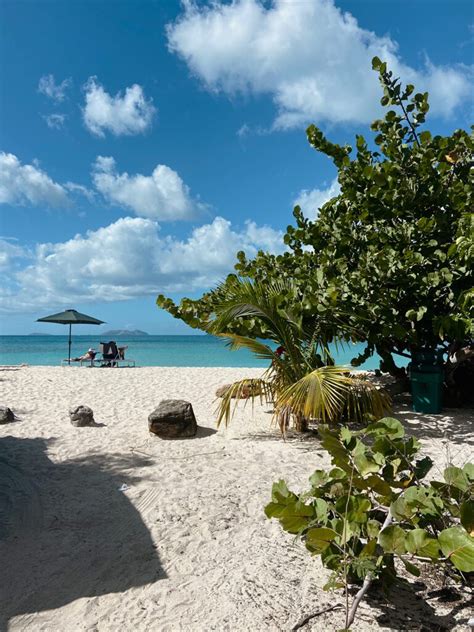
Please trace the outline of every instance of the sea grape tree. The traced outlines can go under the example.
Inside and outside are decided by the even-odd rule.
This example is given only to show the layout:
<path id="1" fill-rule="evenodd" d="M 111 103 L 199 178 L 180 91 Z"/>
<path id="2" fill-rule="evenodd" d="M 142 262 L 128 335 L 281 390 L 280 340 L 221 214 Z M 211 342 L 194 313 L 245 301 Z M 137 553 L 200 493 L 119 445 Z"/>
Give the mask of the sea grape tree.
<path id="1" fill-rule="evenodd" d="M 285 239 L 288 249 L 282 256 L 260 251 L 251 261 L 242 252 L 237 255 L 236 273 L 257 281 L 290 278 L 299 289 L 295 308 L 305 322 L 313 323 L 318 319 L 325 324 L 325 339 L 341 339 L 366 342 L 365 352 L 353 362 L 357 365 L 376 351 L 382 358 L 384 368 L 396 374 L 401 372 L 393 359 L 397 354 L 409 356 L 419 348 L 447 346 L 452 342 L 469 339 L 474 334 L 474 267 L 473 160 L 474 134 L 458 129 L 448 136 L 433 135 L 424 127 L 429 106 L 428 93 L 416 93 L 413 85 L 404 87 L 380 59 L 374 57 L 373 68 L 378 72 L 383 92 L 381 103 L 387 110 L 384 117 L 371 123 L 372 137 L 356 136 L 355 147 L 331 143 L 317 126 L 311 125 L 307 131 L 308 141 L 314 149 L 330 158 L 338 171 L 339 194 L 322 206 L 316 219 L 306 218 L 299 207 L 294 208 L 295 225 L 288 226 Z M 205 329 L 223 290 L 221 285 L 218 290 L 206 293 L 198 300 L 185 299 L 178 305 L 163 296 L 158 296 L 158 305 L 194 327 Z M 232 325 L 234 333 L 250 336 L 265 336 L 261 323 L 237 320 Z"/>
<path id="2" fill-rule="evenodd" d="M 423 481 L 433 465 L 430 457 L 418 458 L 419 442 L 413 437 L 407 438 L 400 421 L 385 417 L 358 432 L 345 427 L 336 430 L 321 426 L 318 430 L 322 440 L 322 445 L 331 456 L 333 469 L 315 471 L 310 478 L 310 489 L 298 494 L 289 490 L 283 480 L 273 485 L 271 502 L 265 508 L 266 517 L 277 519 L 284 530 L 302 539 L 309 553 L 320 556 L 323 565 L 332 572 L 324 589 L 347 589 L 350 584 L 361 584 L 351 608 L 347 608 L 345 628 L 349 628 L 353 621 L 357 607 L 373 581 L 382 580 L 386 588 L 396 579 L 400 564 L 412 575 L 419 576 L 421 563 L 436 564 L 457 581 L 464 581 L 464 573 L 474 572 L 474 464 L 470 463 L 461 468 L 449 465 L 445 468 L 442 481 Z"/>

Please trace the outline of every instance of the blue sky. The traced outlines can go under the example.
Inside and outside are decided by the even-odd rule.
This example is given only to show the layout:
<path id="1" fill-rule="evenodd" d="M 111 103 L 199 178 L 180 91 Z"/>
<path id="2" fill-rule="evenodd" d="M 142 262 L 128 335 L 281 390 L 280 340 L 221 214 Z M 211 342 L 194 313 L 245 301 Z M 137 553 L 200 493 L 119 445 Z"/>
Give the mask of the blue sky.
<path id="1" fill-rule="evenodd" d="M 335 142 L 351 142 L 355 133 L 365 133 L 378 111 L 379 84 L 369 64 L 373 54 L 387 60 L 403 79 L 431 92 L 430 128 L 440 134 L 470 125 L 472 116 L 473 4 L 466 0 L 359 1 L 295 0 L 178 3 L 173 0 L 147 1 L 28 2 L 4 0 L 0 6 L 0 121 L 0 266 L 2 273 L 0 333 L 63 333 L 61 329 L 34 322 L 36 318 L 70 306 L 107 321 L 107 328 L 140 328 L 152 333 L 190 333 L 185 326 L 154 307 L 155 297 L 160 291 L 173 297 L 197 296 L 231 272 L 236 250 L 282 250 L 282 232 L 291 220 L 292 207 L 299 201 L 307 215 L 315 218 L 318 206 L 338 191 L 331 163 L 308 147 L 304 130 L 309 122 L 317 123 Z"/>

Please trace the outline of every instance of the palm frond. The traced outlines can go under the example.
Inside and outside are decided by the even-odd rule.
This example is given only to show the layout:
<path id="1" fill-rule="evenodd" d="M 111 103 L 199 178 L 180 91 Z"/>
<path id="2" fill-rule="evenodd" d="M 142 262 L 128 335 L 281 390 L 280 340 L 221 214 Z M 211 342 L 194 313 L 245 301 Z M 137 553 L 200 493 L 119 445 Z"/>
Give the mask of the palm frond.
<path id="1" fill-rule="evenodd" d="M 261 404 L 270 402 L 273 398 L 273 390 L 270 382 L 261 378 L 247 378 L 233 383 L 226 392 L 219 403 L 216 410 L 217 418 L 217 428 L 224 421 L 226 428 L 235 412 L 236 407 L 241 399 L 245 399 L 245 405 L 250 399 L 253 407 L 254 399 L 258 398 Z M 233 406 L 231 400 L 235 400 Z"/>
<path id="2" fill-rule="evenodd" d="M 227 333 L 223 333 L 216 336 L 226 339 L 231 350 L 238 350 L 242 348 L 245 348 L 249 350 L 258 358 L 267 360 L 271 362 L 274 361 L 277 356 L 271 347 L 255 339 L 235 334 Z"/>
<path id="3" fill-rule="evenodd" d="M 317 419 L 325 423 L 331 423 L 339 420 L 344 412 L 346 407 L 353 420 L 361 420 L 366 413 L 383 416 L 384 412 L 390 409 L 390 400 L 386 394 L 377 390 L 370 382 L 350 377 L 343 367 L 331 366 L 324 366 L 313 371 L 295 383 L 287 387 L 277 395 L 276 407 L 277 413 L 281 409 L 290 408 L 294 414 L 299 414 L 309 419 Z"/>

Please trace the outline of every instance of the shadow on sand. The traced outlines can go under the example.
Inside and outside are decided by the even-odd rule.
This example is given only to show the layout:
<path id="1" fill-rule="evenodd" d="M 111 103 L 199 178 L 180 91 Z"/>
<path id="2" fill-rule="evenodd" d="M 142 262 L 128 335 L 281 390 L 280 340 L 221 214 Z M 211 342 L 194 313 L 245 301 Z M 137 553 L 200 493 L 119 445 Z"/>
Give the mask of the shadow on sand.
<path id="1" fill-rule="evenodd" d="M 165 578 L 154 544 L 139 512 L 119 488 L 134 481 L 133 470 L 151 465 L 151 460 L 135 454 L 131 456 L 94 454 L 54 464 L 47 456 L 48 441 L 41 439 L 22 439 L 6 437 L 0 440 L 0 566 L 2 573 L 0 588 L 0 629 L 5 629 L 11 617 L 60 607 L 79 598 L 121 592 Z"/>
<path id="2" fill-rule="evenodd" d="M 417 632 L 448 632 L 458 625 L 466 625 L 469 618 L 470 604 L 466 596 L 453 589 L 450 596 L 447 591 L 427 591 L 427 586 L 421 581 L 411 582 L 399 581 L 390 589 L 388 597 L 382 593 L 381 586 L 375 588 L 367 594 L 367 602 L 381 611 L 380 615 L 376 616 L 376 621 L 382 626 L 388 626 L 392 629 Z M 444 604 L 445 612 L 436 611 L 436 607 Z M 463 613 L 463 618 L 456 618 L 457 613 Z"/>
<path id="3" fill-rule="evenodd" d="M 403 423 L 408 434 L 413 435 L 421 439 L 445 439 L 454 444 L 459 444 L 463 445 L 468 444 L 474 445 L 474 436 L 472 430 L 472 421 L 474 418 L 474 408 L 443 408 L 440 414 L 422 413 L 416 413 L 411 410 L 411 401 L 408 397 L 400 398 L 397 399 L 394 412 L 392 416 L 403 420 Z"/>

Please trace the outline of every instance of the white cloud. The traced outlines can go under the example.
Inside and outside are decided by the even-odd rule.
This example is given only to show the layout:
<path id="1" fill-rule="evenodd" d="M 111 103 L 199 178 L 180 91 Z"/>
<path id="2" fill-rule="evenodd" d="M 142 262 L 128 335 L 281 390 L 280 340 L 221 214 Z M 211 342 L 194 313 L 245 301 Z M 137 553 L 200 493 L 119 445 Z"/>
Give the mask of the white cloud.
<path id="1" fill-rule="evenodd" d="M 67 181 L 63 186 L 66 190 L 70 192 L 79 194 L 83 196 L 91 203 L 95 202 L 96 198 L 96 195 L 94 191 L 82 185 L 72 182 Z"/>
<path id="2" fill-rule="evenodd" d="M 56 102 L 61 102 L 65 100 L 67 90 L 72 84 L 72 79 L 65 79 L 60 83 L 56 84 L 53 73 L 48 75 L 45 75 L 40 78 L 38 86 L 38 91 Z"/>
<path id="3" fill-rule="evenodd" d="M 313 219 L 319 214 L 319 209 L 332 198 L 340 194 L 340 186 L 336 178 L 334 179 L 329 186 L 325 189 L 302 190 L 294 202 L 294 206 L 298 205 L 306 217 Z"/>
<path id="4" fill-rule="evenodd" d="M 69 200 L 65 188 L 51 179 L 48 175 L 37 166 L 28 164 L 22 165 L 19 159 L 14 154 L 0 152 L 0 203 L 19 205 L 29 204 L 36 205 L 43 204 L 51 207 L 68 206 Z"/>
<path id="5" fill-rule="evenodd" d="M 112 301 L 165 292 L 187 292 L 212 286 L 233 270 L 236 252 L 243 249 L 252 257 L 260 248 L 280 252 L 284 249 L 281 232 L 249 222 L 240 230 L 233 228 L 230 222 L 220 217 L 215 218 L 213 222 L 194 229 L 187 239 L 180 240 L 170 236 L 161 236 L 157 222 L 150 219 L 125 217 L 106 227 L 80 235 L 63 243 L 37 245 L 33 264 L 12 276 L 16 289 L 10 283 L 4 293 L 2 304 L 5 312 L 32 311 L 41 307 L 61 306 L 71 302 Z"/>
<path id="6" fill-rule="evenodd" d="M 142 87 L 136 84 L 126 88 L 125 94 L 119 93 L 113 96 L 106 92 L 101 84 L 97 82 L 96 77 L 90 77 L 85 86 L 85 105 L 83 111 L 83 119 L 88 131 L 100 137 L 104 137 L 106 130 L 117 136 L 124 135 L 133 135 L 143 133 L 151 126 L 153 117 L 156 111 L 151 99 L 146 99 Z"/>
<path id="7" fill-rule="evenodd" d="M 47 115 L 43 116 L 43 117 L 47 124 L 49 128 L 54 129 L 62 129 L 64 126 L 66 115 L 57 113 Z"/>
<path id="8" fill-rule="evenodd" d="M 470 95 L 469 68 L 435 66 L 428 61 L 422 70 L 415 70 L 402 62 L 395 42 L 387 36 L 382 37 L 360 27 L 353 16 L 338 9 L 332 0 L 309 0 L 302 2 L 279 0 L 264 4 L 258 0 L 235 0 L 230 3 L 213 2 L 209 5 L 200 7 L 192 2 L 184 3 L 184 13 L 167 29 L 169 49 L 185 60 L 193 74 L 202 80 L 208 89 L 232 94 L 238 92 L 269 93 L 273 98 L 278 112 L 274 127 L 289 128 L 312 122 L 366 122 L 378 114 L 380 93 L 377 75 L 371 69 L 371 58 L 376 55 L 387 62 L 393 71 L 407 83 L 414 83 L 418 89 L 430 91 L 433 110 L 438 114 L 447 116 Z"/>
<path id="9" fill-rule="evenodd" d="M 24 248 L 14 243 L 11 243 L 11 241 L 0 237 L 0 270 L 2 271 L 10 269 L 14 260 L 26 257 L 27 253 Z"/>
<path id="10" fill-rule="evenodd" d="M 111 157 L 98 156 L 95 163 L 92 178 L 97 189 L 109 202 L 130 208 L 138 215 L 155 219 L 166 220 L 179 220 L 192 218 L 203 205 L 192 198 L 189 189 L 177 173 L 166 165 L 157 165 L 150 176 L 140 174 L 130 175 L 126 172 L 119 174 L 116 169 L 115 160 Z"/>

